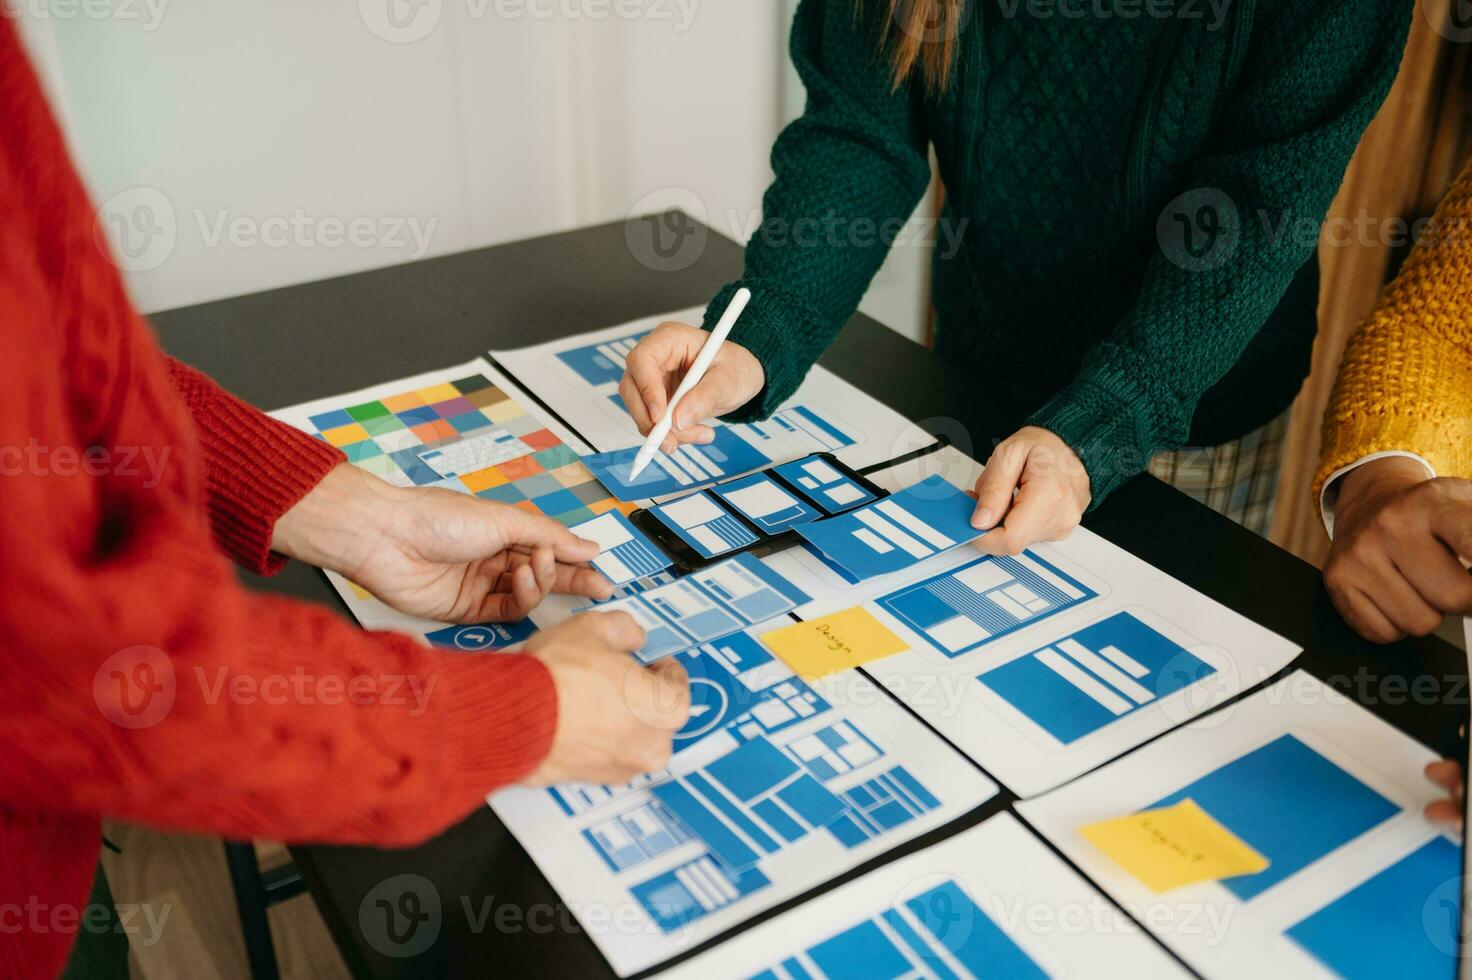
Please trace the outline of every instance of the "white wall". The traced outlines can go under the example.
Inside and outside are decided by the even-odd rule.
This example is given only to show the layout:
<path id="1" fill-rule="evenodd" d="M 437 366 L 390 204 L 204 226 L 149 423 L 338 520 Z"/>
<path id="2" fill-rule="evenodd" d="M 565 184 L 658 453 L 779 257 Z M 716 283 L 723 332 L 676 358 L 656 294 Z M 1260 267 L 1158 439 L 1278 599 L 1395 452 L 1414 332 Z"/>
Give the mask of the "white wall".
<path id="1" fill-rule="evenodd" d="M 733 233 L 725 216 L 754 214 L 767 181 L 769 148 L 783 120 L 788 0 L 249 0 L 91 0 L 86 4 L 22 0 L 29 40 L 58 99 L 78 158 L 141 308 L 152 311 L 610 220 L 674 203 L 703 209 L 717 229 Z M 904 308 L 892 295 L 880 308 Z M 890 282 L 875 295 L 897 293 Z"/>

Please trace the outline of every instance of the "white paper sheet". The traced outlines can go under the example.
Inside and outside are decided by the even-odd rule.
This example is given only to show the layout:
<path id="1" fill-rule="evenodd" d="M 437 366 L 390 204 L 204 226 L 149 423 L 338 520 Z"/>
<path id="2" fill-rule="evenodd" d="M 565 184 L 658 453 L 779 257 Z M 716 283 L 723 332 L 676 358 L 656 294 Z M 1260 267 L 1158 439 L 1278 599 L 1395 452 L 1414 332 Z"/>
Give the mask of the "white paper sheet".
<path id="1" fill-rule="evenodd" d="M 1208 976 L 1332 977 L 1333 972 L 1284 932 L 1439 836 L 1420 812 L 1437 794 L 1421 772 L 1434 753 L 1304 672 L 1298 670 L 1280 682 L 1228 708 L 1194 722 L 1115 763 L 1044 796 L 1017 805 L 1024 818 L 1192 966 Z M 1156 895 L 1079 835 L 1079 827 L 1137 811 L 1195 784 L 1238 759 L 1282 743 L 1285 736 L 1324 772 L 1347 774 L 1363 786 L 1355 792 L 1385 800 L 1385 818 L 1296 870 L 1303 857 L 1318 854 L 1328 843 L 1312 839 L 1315 810 L 1299 814 L 1299 835 L 1289 847 L 1257 845 L 1271 861 L 1272 887 L 1244 895 L 1220 882 L 1204 882 Z M 1408 910 L 1418 925 L 1421 914 L 1438 915 L 1434 894 L 1417 894 L 1387 905 L 1386 914 Z M 1324 781 L 1301 779 L 1306 800 Z M 1327 826 L 1345 811 L 1319 807 Z M 1219 810 L 1215 815 L 1231 830 L 1234 823 Z M 1455 900 L 1456 883 L 1447 881 L 1448 896 Z M 1379 941 L 1371 931 L 1364 937 L 1371 945 Z M 1246 821 L 1260 824 L 1259 816 L 1248 814 Z M 1240 823 L 1233 832 L 1247 836 Z"/>
<path id="2" fill-rule="evenodd" d="M 1300 648 L 1080 527 L 1062 542 L 1034 547 L 1021 560 L 1021 576 L 1069 586 L 1075 594 L 1054 594 L 1051 602 L 1016 587 L 1002 569 L 1014 562 L 985 560 L 973 546 L 964 546 L 902 572 L 850 585 L 808 552 L 796 548 L 767 559 L 776 571 L 802 586 L 814 600 L 796 611 L 804 620 L 862 603 L 912 648 L 909 652 L 868 664 L 864 669 L 1004 784 L 1024 798 L 1043 792 L 1102 764 L 1272 676 L 1292 661 Z M 1085 675 L 1108 675 L 1098 696 L 1125 712 L 1087 732 L 1062 729 L 1081 714 L 1065 702 L 1057 702 L 1052 715 L 1018 698 L 1037 686 L 1029 676 L 1015 678 L 1003 694 L 977 677 L 1061 642 L 1069 644 L 1043 660 L 1086 661 Z M 1155 668 L 1134 677 L 1068 640 L 1072 633 L 1106 622 L 1145 643 L 1170 643 L 1176 652 L 1160 658 Z M 964 489 L 973 486 L 981 465 L 950 449 L 874 475 L 873 482 L 892 491 L 935 473 Z M 958 608 L 971 608 L 989 629 L 962 615 L 922 630 L 884 601 L 910 591 L 920 595 L 911 604 L 930 605 L 917 585 L 962 568 L 958 580 L 933 587 Z M 1052 682 L 1056 671 L 1036 675 Z"/>
<path id="3" fill-rule="evenodd" d="M 742 688 L 777 690 L 783 696 L 753 704 L 750 719 L 723 730 L 743 709 L 725 707 L 737 698 L 697 695 L 698 712 L 685 732 L 711 731 L 676 754 L 670 770 L 622 790 L 565 786 L 554 790 L 509 789 L 490 797 L 491 806 L 519 839 L 620 976 L 648 968 L 858 864 L 973 809 L 995 793 L 996 786 L 862 676 L 850 670 L 806 685 L 774 658 L 741 672 Z M 692 773 L 709 772 L 708 780 L 718 780 L 718 760 L 742 747 L 741 739 L 777 748 L 783 766 L 796 767 L 790 778 L 815 777 L 825 793 L 842 796 L 857 787 L 908 785 L 908 777 L 933 796 L 929 802 L 912 790 L 901 792 L 907 816 L 886 830 L 870 823 L 870 837 L 841 844 L 836 822 L 811 828 L 793 842 L 772 833 L 775 853 L 753 846 L 760 856 L 754 866 L 761 879 L 723 876 L 713 855 L 719 848 L 696 835 L 671 847 L 670 824 L 695 832 L 701 824 L 671 815 L 655 795 L 670 783 L 687 784 Z M 684 922 L 679 909 L 699 901 L 708 908 Z M 727 797 L 748 820 L 762 812 Z M 755 767 L 741 769 L 743 779 L 755 778 Z M 815 737 L 819 731 L 844 734 Z"/>
<path id="4" fill-rule="evenodd" d="M 1003 959 L 1025 969 L 1027 960 L 1051 977 L 1186 977 L 1186 972 L 1101 894 L 1059 860 L 1015 818 L 1004 812 L 945 841 L 863 876 L 658 975 L 663 980 L 716 980 L 756 976 L 769 969 L 784 980 L 792 976 L 779 965 L 791 956 L 814 978 L 829 976 L 820 966 L 851 967 L 872 970 L 872 975 L 899 975 L 883 968 L 903 957 L 915 971 L 905 976 L 932 976 L 926 961 L 931 954 L 963 978 L 993 975 Z M 894 915 L 923 943 L 919 955 L 895 930 Z M 967 960 L 986 963 L 985 970 L 966 969 Z"/>
<path id="5" fill-rule="evenodd" d="M 529 389 L 553 408 L 600 452 L 640 445 L 642 439 L 629 416 L 609 398 L 616 393 L 623 366 L 622 352 L 633 345 L 628 341 L 668 320 L 699 324 L 702 307 L 665 314 L 527 348 L 494 351 L 490 354 Z M 842 461 L 856 468 L 899 456 L 935 442 L 933 437 L 870 396 L 820 367 L 814 367 L 794 397 L 782 406 L 805 405 L 836 425 L 857 442 L 835 453 Z M 588 367 L 582 374 L 557 355 L 601 349 L 605 364 L 613 366 L 600 373 Z M 795 445 L 777 463 L 804 455 L 816 447 Z"/>
<path id="6" fill-rule="evenodd" d="M 272 417 L 308 432 L 317 432 L 308 420 L 313 416 L 477 374 L 482 375 L 507 394 L 531 415 L 540 416 L 533 401 L 509 379 L 483 358 L 476 358 L 463 364 L 414 376 L 396 379 L 382 384 L 281 409 L 271 413 Z M 448 628 L 449 624 L 408 616 L 358 591 L 342 576 L 334 572 L 326 572 L 327 577 L 359 623 L 366 629 L 400 631 L 422 638 L 427 634 Z M 559 599 L 542 607 L 529 618 L 543 626 L 561 620 L 572 606 L 586 604 L 586 599 L 571 603 Z M 587 446 L 554 420 L 540 419 L 541 423 L 579 455 L 589 451 Z M 480 650 L 487 627 L 467 626 L 460 646 L 467 651 Z M 437 486 L 460 490 L 452 479 Z"/>

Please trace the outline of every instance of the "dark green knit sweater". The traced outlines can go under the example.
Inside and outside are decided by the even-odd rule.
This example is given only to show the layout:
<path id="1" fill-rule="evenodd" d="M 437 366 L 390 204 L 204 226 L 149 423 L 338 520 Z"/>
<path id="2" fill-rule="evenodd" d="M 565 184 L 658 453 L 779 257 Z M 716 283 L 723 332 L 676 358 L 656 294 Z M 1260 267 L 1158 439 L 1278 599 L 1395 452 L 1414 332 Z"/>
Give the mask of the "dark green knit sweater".
<path id="1" fill-rule="evenodd" d="M 1165 2 L 1175 17 L 1148 16 L 1163 4 L 1104 3 L 1102 10 L 1141 15 L 1097 17 L 1094 3 L 1029 4 L 1028 0 L 971 0 L 952 83 L 943 97 L 926 98 L 919 80 L 894 92 L 876 29 L 888 0 L 868 0 L 856 21 L 856 0 L 804 0 L 797 14 L 790 51 L 809 94 L 805 114 L 782 133 L 771 155 L 776 178 L 764 198 L 764 221 L 748 246 L 744 277 L 718 294 L 705 318 L 711 326 L 738 284 L 750 287 L 755 298 L 731 337 L 752 350 L 766 368 L 766 389 L 732 418 L 764 418 L 791 394 L 855 309 L 887 252 L 883 233 L 910 216 L 928 186 L 927 149 L 934 148 L 947 195 L 943 219 L 961 244 L 949 250 L 943 234 L 932 258 L 937 350 L 974 368 L 979 387 L 1007 405 L 1014 419 L 1052 429 L 1078 452 L 1088 469 L 1096 503 L 1164 449 L 1226 442 L 1272 419 L 1290 404 L 1309 368 L 1318 288 L 1315 236 L 1360 136 L 1389 90 L 1401 57 L 1413 6 L 1408 0 L 1234 0 L 1219 21 L 1205 0 Z"/>

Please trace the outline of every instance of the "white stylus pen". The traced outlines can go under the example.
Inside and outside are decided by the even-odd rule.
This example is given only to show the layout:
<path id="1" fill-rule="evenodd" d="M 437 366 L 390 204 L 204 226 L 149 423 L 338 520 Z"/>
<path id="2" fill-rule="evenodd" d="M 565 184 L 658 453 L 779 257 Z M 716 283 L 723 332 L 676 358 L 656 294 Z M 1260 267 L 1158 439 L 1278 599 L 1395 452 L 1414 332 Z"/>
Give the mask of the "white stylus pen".
<path id="1" fill-rule="evenodd" d="M 737 290 L 728 306 L 674 393 L 661 419 L 657 422 L 637 453 L 628 478 L 632 483 L 657 455 L 663 441 L 669 432 L 680 400 L 700 382 L 732 328 L 746 307 L 751 297 L 750 291 L 744 287 Z"/>

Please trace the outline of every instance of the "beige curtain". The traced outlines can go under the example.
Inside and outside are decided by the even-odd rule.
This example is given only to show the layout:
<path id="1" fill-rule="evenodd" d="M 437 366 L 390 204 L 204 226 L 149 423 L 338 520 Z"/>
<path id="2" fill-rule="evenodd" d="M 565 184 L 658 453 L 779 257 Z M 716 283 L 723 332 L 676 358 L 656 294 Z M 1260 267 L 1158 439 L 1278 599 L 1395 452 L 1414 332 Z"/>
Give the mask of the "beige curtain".
<path id="1" fill-rule="evenodd" d="M 1320 423 L 1346 341 L 1362 320 L 1408 249 L 1387 244 L 1379 231 L 1397 216 L 1410 223 L 1430 213 L 1469 155 L 1468 84 L 1469 44 L 1449 41 L 1450 5 L 1415 0 L 1416 14 L 1400 75 L 1385 105 L 1364 136 L 1331 213 L 1371 232 L 1353 234 L 1353 245 L 1331 244 L 1327 235 L 1320 248 L 1323 282 L 1319 310 L 1319 332 L 1311 374 L 1295 404 L 1272 539 L 1310 562 L 1321 565 L 1329 544 L 1309 488 L 1318 466 Z"/>

